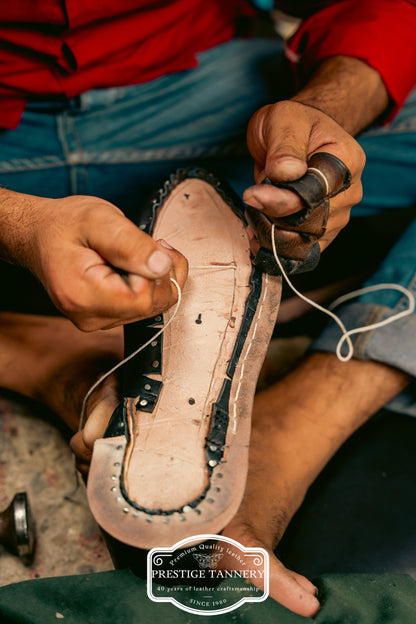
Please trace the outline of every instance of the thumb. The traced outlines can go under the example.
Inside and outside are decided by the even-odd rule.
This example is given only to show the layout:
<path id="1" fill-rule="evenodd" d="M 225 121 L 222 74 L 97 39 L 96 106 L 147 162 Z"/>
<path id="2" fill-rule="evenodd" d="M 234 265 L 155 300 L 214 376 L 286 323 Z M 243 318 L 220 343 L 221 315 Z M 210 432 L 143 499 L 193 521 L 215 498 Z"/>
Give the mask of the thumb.
<path id="1" fill-rule="evenodd" d="M 96 251 L 107 263 L 124 272 L 137 274 L 148 279 L 156 279 L 168 274 L 172 267 L 173 263 L 169 250 L 155 241 L 132 222 L 117 211 L 111 211 L 94 223 L 94 228 L 89 229 L 88 243 L 89 247 Z"/>
<path id="2" fill-rule="evenodd" d="M 258 175 L 257 182 L 267 177 L 276 182 L 296 180 L 306 173 L 311 129 L 310 120 L 304 115 L 296 115 L 298 104 L 293 102 L 282 102 L 260 109 L 259 115 L 254 124 L 253 129 L 262 145 L 264 152 L 263 163 L 256 161 Z"/>

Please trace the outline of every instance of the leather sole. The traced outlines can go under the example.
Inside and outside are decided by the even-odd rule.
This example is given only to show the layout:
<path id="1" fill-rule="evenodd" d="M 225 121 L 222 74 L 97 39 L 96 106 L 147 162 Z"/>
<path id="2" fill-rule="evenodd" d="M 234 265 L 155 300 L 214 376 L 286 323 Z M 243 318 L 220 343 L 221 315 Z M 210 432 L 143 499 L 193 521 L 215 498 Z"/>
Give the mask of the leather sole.
<path id="1" fill-rule="evenodd" d="M 203 533 L 218 533 L 234 517 L 243 496 L 247 471 L 252 405 L 258 376 L 274 326 L 280 302 L 281 278 L 261 273 L 252 266 L 245 222 L 242 218 L 244 207 L 228 197 L 217 180 L 204 172 L 184 169 L 166 183 L 154 203 L 150 229 L 155 239 L 163 238 L 188 258 L 189 273 L 177 315 L 162 335 L 127 365 L 124 403 L 116 410 L 105 438 L 96 441 L 88 480 L 88 495 L 91 511 L 104 530 L 120 541 L 139 548 L 169 547 L 181 539 Z M 172 309 L 163 315 L 125 327 L 127 354 L 153 335 L 171 317 Z"/>

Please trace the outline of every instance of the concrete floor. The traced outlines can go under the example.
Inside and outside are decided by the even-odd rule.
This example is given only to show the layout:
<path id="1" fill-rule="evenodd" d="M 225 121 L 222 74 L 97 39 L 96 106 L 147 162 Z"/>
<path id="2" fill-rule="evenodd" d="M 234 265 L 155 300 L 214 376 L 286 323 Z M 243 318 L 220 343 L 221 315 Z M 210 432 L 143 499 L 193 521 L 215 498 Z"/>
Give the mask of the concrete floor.
<path id="1" fill-rule="evenodd" d="M 84 486 L 81 481 L 75 492 L 77 482 L 73 460 L 67 442 L 61 432 L 50 422 L 37 414 L 42 411 L 24 401 L 0 395 L 0 425 L 1 429 L 0 444 L 0 510 L 4 510 L 17 492 L 27 491 L 36 527 L 36 552 L 33 564 L 25 566 L 23 562 L 0 546 L 0 585 L 36 578 L 87 573 L 112 569 L 112 564 L 97 526 L 90 513 L 86 499 Z"/>

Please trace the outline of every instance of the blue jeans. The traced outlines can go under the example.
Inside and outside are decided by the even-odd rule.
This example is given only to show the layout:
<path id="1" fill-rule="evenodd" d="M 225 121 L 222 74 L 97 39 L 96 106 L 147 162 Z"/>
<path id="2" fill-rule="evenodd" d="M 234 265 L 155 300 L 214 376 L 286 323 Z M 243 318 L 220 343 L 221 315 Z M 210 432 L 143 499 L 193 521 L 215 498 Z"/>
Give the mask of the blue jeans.
<path id="1" fill-rule="evenodd" d="M 0 133 L 0 184 L 21 192 L 57 197 L 73 194 L 92 194 L 111 201 L 127 212 L 139 210 L 142 201 L 159 186 L 160 182 L 178 167 L 198 162 L 212 166 L 240 192 L 251 183 L 253 166 L 245 145 L 245 133 L 248 120 L 259 107 L 277 98 L 275 74 L 281 53 L 281 43 L 268 40 L 235 40 L 200 55 L 200 66 L 196 69 L 169 75 L 142 85 L 91 91 L 67 102 L 42 102 L 29 104 L 18 129 Z"/>
<path id="2" fill-rule="evenodd" d="M 367 162 L 363 175 L 363 185 L 364 193 L 362 202 L 352 209 L 352 218 L 389 211 L 394 219 L 394 211 L 414 208 L 416 213 L 416 88 L 410 95 L 401 111 L 389 125 L 367 131 L 358 138 L 367 156 Z M 355 359 L 383 362 L 416 377 L 416 315 L 412 314 L 392 324 L 352 337 Z M 414 219 L 402 234 L 373 275 L 364 283 L 363 287 L 384 283 L 400 284 L 416 295 L 416 219 Z M 408 307 L 408 298 L 397 291 L 385 290 L 360 296 L 355 302 L 350 302 L 335 310 L 348 330 L 380 321 L 395 314 Z M 406 391 L 395 398 L 386 406 L 395 411 L 416 416 L 416 382 L 412 382 Z M 312 346 L 312 350 L 334 352 L 342 333 L 335 322 L 330 322 L 326 328 Z"/>
<path id="3" fill-rule="evenodd" d="M 143 85 L 92 91 L 67 102 L 40 102 L 29 105 L 17 130 L 0 132 L 0 185 L 25 193 L 55 197 L 77 194 L 91 194 L 107 199 L 120 207 L 130 216 L 136 215 L 149 194 L 159 186 L 161 180 L 180 166 L 198 163 L 224 176 L 239 193 L 252 183 L 252 163 L 245 146 L 245 133 L 248 120 L 259 107 L 279 98 L 278 69 L 282 51 L 280 41 L 256 39 L 231 41 L 200 55 L 198 68 L 166 76 Z M 352 211 L 355 217 L 416 206 L 416 92 L 414 92 L 391 125 L 365 132 L 359 139 L 367 155 L 367 165 L 363 176 L 364 200 Z M 356 356 L 363 359 L 373 359 L 389 364 L 416 376 L 416 319 L 413 315 L 394 324 L 355 338 Z M 416 292 L 416 219 L 385 259 L 369 283 L 394 281 Z M 354 303 L 345 305 L 339 312 L 348 328 L 390 315 L 403 305 L 403 298 L 391 293 L 377 293 L 362 297 Z M 337 326 L 330 325 L 314 345 L 317 350 L 333 351 L 340 334 Z"/>

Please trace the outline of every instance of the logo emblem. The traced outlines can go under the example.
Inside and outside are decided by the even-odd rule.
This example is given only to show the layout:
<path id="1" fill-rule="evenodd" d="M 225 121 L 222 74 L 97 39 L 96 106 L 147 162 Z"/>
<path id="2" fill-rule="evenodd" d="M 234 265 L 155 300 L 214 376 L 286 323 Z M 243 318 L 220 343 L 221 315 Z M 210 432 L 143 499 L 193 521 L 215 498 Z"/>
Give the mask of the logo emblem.
<path id="1" fill-rule="evenodd" d="M 171 548 L 153 548 L 147 555 L 147 592 L 150 599 L 155 602 L 169 602 L 181 609 L 190 613 L 202 615 L 216 615 L 229 612 L 241 606 L 246 602 L 262 602 L 268 597 L 269 583 L 269 566 L 268 553 L 262 548 L 246 548 L 238 542 L 226 537 L 209 534 L 193 536 L 177 543 Z"/>
<path id="2" fill-rule="evenodd" d="M 210 555 L 202 555 L 197 553 L 193 553 L 193 557 L 198 561 L 200 569 L 204 569 L 208 568 L 215 569 L 217 566 L 218 562 L 222 559 L 223 555 L 222 554 Z"/>

